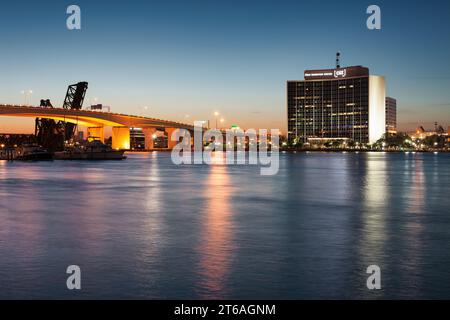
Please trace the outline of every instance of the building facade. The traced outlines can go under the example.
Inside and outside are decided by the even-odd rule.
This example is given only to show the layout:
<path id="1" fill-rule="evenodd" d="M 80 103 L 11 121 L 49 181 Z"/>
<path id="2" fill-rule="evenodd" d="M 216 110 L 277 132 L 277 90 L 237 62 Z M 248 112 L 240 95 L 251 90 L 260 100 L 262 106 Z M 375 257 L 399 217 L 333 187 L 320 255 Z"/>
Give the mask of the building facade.
<path id="1" fill-rule="evenodd" d="M 397 115 L 396 117 L 397 111 L 397 103 L 396 99 L 390 97 L 386 97 L 386 132 L 394 134 L 397 133 Z"/>
<path id="2" fill-rule="evenodd" d="M 362 144 L 373 143 L 380 139 L 386 130 L 385 113 L 385 77 L 369 75 L 369 69 L 361 66 L 354 66 L 345 68 L 317 70 L 305 70 L 304 75 L 304 80 L 287 81 L 288 140 L 292 143 L 298 142 L 309 143 L 316 141 L 339 140 L 350 140 Z"/>

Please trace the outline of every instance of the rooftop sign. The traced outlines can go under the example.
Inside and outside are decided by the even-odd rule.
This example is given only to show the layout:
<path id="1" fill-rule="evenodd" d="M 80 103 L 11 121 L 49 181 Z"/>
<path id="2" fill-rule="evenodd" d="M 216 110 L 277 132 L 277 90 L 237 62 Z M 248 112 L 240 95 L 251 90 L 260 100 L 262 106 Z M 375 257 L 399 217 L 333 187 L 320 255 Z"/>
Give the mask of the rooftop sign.
<path id="1" fill-rule="evenodd" d="M 354 77 L 369 76 L 369 69 L 361 66 L 353 66 L 351 67 L 335 69 L 310 70 L 305 70 L 304 75 L 305 80 L 329 79 L 337 79 Z"/>

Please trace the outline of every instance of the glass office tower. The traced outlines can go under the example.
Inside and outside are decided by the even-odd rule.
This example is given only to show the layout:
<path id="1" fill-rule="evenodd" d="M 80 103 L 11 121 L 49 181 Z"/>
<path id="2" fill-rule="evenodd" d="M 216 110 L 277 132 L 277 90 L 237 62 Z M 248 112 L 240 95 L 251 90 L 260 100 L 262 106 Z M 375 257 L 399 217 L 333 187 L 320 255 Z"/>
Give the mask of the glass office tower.
<path id="1" fill-rule="evenodd" d="M 307 142 L 335 140 L 350 140 L 362 144 L 373 143 L 385 133 L 385 84 L 384 77 L 369 75 L 369 69 L 361 66 L 344 68 L 319 70 L 306 70 L 304 74 L 305 80 L 287 81 L 287 88 L 288 138 L 290 142 Z"/>

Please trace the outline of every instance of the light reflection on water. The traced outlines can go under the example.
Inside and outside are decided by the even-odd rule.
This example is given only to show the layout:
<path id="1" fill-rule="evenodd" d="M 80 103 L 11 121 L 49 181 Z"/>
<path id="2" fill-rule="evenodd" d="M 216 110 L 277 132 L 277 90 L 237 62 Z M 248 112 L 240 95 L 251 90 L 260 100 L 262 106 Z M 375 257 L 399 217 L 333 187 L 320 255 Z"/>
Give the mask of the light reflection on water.
<path id="1" fill-rule="evenodd" d="M 202 227 L 201 244 L 197 251 L 203 252 L 198 270 L 200 282 L 199 287 L 203 289 L 199 297 L 206 298 L 223 298 L 227 296 L 228 292 L 225 279 L 228 275 L 232 259 L 234 248 L 232 236 L 233 229 L 231 218 L 233 213 L 230 205 L 232 200 L 232 187 L 229 175 L 226 166 L 211 166 L 211 171 L 207 178 L 205 191 L 207 190 L 205 196 L 207 200 L 205 216 L 202 222 Z"/>
<path id="2" fill-rule="evenodd" d="M 362 258 L 362 264 L 368 266 L 373 264 L 378 265 L 382 268 L 379 259 L 383 255 L 388 237 L 386 226 L 387 215 L 390 213 L 385 209 L 389 199 L 388 186 L 389 182 L 386 170 L 387 163 L 379 160 L 385 156 L 378 153 L 368 153 L 366 156 L 366 173 L 363 191 L 362 204 L 363 208 L 362 213 L 362 236 L 360 248 L 360 255 Z"/>
<path id="3" fill-rule="evenodd" d="M 130 154 L 127 160 L 120 162 L 0 162 L 0 298 L 325 298 L 450 298 L 450 229 L 449 204 L 450 158 L 449 154 L 317 153 L 281 154 L 279 175 L 261 177 L 257 166 L 225 166 L 216 158 L 213 165 L 173 166 L 168 153 Z M 65 268 L 70 264 L 78 264 L 83 270 L 83 290 L 75 294 L 65 289 Z M 382 290 L 374 293 L 366 289 L 366 267 L 375 263 L 382 268 Z"/>

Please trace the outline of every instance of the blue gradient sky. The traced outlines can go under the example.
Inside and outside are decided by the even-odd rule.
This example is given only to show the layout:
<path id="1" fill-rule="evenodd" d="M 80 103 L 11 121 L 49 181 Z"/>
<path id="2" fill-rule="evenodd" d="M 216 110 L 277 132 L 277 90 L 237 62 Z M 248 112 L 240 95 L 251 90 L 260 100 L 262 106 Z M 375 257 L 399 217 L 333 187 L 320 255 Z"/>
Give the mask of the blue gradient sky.
<path id="1" fill-rule="evenodd" d="M 41 98 L 50 98 L 54 105 L 61 107 L 67 85 L 80 81 L 90 82 L 85 106 L 98 97 L 98 102 L 111 106 L 113 111 L 152 116 L 176 120 L 213 119 L 212 112 L 218 110 L 226 120 L 227 125 L 236 123 L 244 127 L 286 128 L 285 86 L 287 80 L 303 78 L 303 69 L 333 67 L 336 50 L 342 52 L 342 65 L 363 65 L 369 67 L 372 73 L 387 76 L 387 94 L 398 99 L 398 118 L 401 129 L 413 129 L 420 123 L 431 129 L 435 120 L 447 127 L 450 122 L 450 1 L 421 1 L 211 1 L 58 1 L 18 1 L 11 3 L 2 2 L 0 6 L 0 37 L 1 41 L 0 78 L 0 103 L 22 103 L 24 99 L 21 90 L 33 89 L 32 102 L 37 105 Z M 369 31 L 366 27 L 366 7 L 377 3 L 382 9 L 382 31 Z M 66 30 L 66 7 L 77 3 L 82 9 L 82 31 Z M 3 117 L 0 121 L 0 132 L 13 131 L 18 121 Z M 32 121 L 19 120 L 31 132 Z"/>

